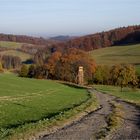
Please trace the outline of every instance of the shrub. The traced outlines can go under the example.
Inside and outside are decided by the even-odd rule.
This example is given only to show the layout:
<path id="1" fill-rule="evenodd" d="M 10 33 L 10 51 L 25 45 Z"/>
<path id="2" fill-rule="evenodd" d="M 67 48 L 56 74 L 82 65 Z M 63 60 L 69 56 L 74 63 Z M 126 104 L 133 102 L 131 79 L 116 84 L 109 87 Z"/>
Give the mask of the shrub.
<path id="1" fill-rule="evenodd" d="M 27 77 L 28 75 L 28 69 L 27 65 L 23 64 L 25 65 L 22 65 L 20 72 L 19 76 L 20 75 L 22 77 Z"/>

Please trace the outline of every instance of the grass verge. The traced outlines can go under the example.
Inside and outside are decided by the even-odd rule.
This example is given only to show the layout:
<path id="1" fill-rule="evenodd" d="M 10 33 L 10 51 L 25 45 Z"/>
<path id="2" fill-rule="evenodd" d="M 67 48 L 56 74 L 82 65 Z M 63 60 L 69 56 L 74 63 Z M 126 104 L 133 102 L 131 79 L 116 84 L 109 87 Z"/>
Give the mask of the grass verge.
<path id="1" fill-rule="evenodd" d="M 124 100 L 125 101 L 138 105 L 140 105 L 140 89 L 132 90 L 134 89 L 128 88 L 127 87 L 122 89 L 124 90 L 121 92 L 121 88 L 116 86 L 102 85 L 94 85 L 94 88 L 99 91 L 103 93 L 112 95 L 120 98 Z"/>
<path id="2" fill-rule="evenodd" d="M 120 104 L 113 102 L 110 103 L 112 107 L 112 111 L 108 116 L 107 114 L 106 120 L 107 126 L 102 128 L 100 132 L 98 134 L 97 132 L 96 139 L 101 139 L 106 138 L 107 140 L 107 138 L 111 132 L 118 128 L 119 127 L 120 127 L 123 121 L 122 116 L 123 118 L 124 114 L 122 106 Z"/>
<path id="3" fill-rule="evenodd" d="M 121 122 L 122 122 L 122 118 L 124 115 L 122 106 L 118 103 L 111 103 L 111 104 L 113 107 L 112 113 L 107 116 L 107 122 L 108 126 L 107 129 L 110 130 L 114 129 L 119 126 L 120 126 Z"/>

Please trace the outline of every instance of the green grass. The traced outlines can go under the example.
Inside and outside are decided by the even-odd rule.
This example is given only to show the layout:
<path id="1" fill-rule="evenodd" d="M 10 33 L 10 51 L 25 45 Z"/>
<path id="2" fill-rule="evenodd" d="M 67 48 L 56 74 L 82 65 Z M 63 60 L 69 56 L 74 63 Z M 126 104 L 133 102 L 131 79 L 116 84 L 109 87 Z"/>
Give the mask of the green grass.
<path id="1" fill-rule="evenodd" d="M 126 63 L 132 63 L 130 64 L 140 63 L 140 44 L 135 45 L 121 46 L 109 47 L 96 50 L 90 52 L 90 54 L 95 60 L 97 64 L 111 65 L 115 64 Z"/>
<path id="2" fill-rule="evenodd" d="M 31 55 L 17 50 L 6 50 L 8 51 L 4 51 L 0 52 L 1 55 L 9 55 L 16 56 L 20 57 L 22 61 L 26 61 L 26 60 L 31 58 Z"/>
<path id="3" fill-rule="evenodd" d="M 99 91 L 106 93 L 108 93 L 115 96 L 122 98 L 122 99 L 130 102 L 135 103 L 140 105 L 140 89 L 138 89 L 135 91 L 129 88 L 124 88 L 122 93 L 121 91 L 121 88 L 119 87 L 114 86 L 102 85 L 94 85 L 94 89 L 95 88 Z"/>
<path id="4" fill-rule="evenodd" d="M 9 50 L 1 51 L 0 54 L 5 55 L 9 55 L 16 56 L 20 57 L 22 61 L 26 61 L 26 60 L 31 58 L 31 55 L 30 54 L 19 51 L 16 49 L 20 49 L 24 43 L 20 43 L 7 41 L 0 41 L 0 47 L 11 49 Z"/>
<path id="5" fill-rule="evenodd" d="M 22 43 L 13 42 L 7 41 L 0 41 L 0 47 L 3 47 L 13 49 L 22 48 L 20 47 L 24 44 Z"/>
<path id="6" fill-rule="evenodd" d="M 32 125 L 44 119 L 48 118 L 48 119 L 55 115 L 59 114 L 59 113 L 74 107 L 88 100 L 90 97 L 86 90 L 87 89 L 82 89 L 74 88 L 48 80 L 41 80 L 31 79 L 16 77 L 15 75 L 9 74 L 0 74 L 0 133 L 1 135 L 6 132 L 2 130 L 9 130 L 7 129 L 13 130 L 19 127 L 21 127 L 25 125 L 25 124 Z"/>

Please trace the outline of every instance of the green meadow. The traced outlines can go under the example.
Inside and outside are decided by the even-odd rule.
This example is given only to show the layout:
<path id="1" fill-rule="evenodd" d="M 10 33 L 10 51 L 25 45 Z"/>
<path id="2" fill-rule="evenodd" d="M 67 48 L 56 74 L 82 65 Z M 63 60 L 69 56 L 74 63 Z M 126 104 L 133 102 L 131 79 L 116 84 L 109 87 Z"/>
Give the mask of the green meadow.
<path id="1" fill-rule="evenodd" d="M 135 45 L 121 46 L 119 46 L 110 47 L 98 49 L 90 52 L 90 55 L 95 59 L 97 64 L 101 64 L 110 65 L 124 63 L 129 63 L 133 64 L 140 63 L 140 44 Z"/>
<path id="2" fill-rule="evenodd" d="M 24 126 L 25 124 L 32 125 L 44 119 L 49 119 L 54 116 L 59 114 L 64 111 L 66 111 L 80 105 L 88 100 L 90 97 L 86 89 L 76 88 L 75 88 L 68 86 L 49 80 L 38 80 L 34 79 L 22 78 L 16 76 L 12 74 L 0 74 L 0 134 L 1 138 L 3 137 L 4 133 L 8 130 L 13 130 L 20 127 Z"/>
<path id="3" fill-rule="evenodd" d="M 0 41 L 0 47 L 8 48 L 15 49 L 22 48 L 20 47 L 24 44 L 22 43 L 13 42 L 7 41 Z"/>

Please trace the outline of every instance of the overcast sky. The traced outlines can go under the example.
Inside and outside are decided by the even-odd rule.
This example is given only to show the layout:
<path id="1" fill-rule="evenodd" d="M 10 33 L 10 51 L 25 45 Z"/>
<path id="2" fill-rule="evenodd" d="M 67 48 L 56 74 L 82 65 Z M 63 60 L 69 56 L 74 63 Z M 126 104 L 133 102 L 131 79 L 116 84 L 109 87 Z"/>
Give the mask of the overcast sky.
<path id="1" fill-rule="evenodd" d="M 45 36 L 68 35 L 83 35 L 93 33 L 118 27 L 131 25 L 140 24 L 140 0 L 0 0 L 0 32 L 2 33 L 23 34 L 30 35 Z"/>

